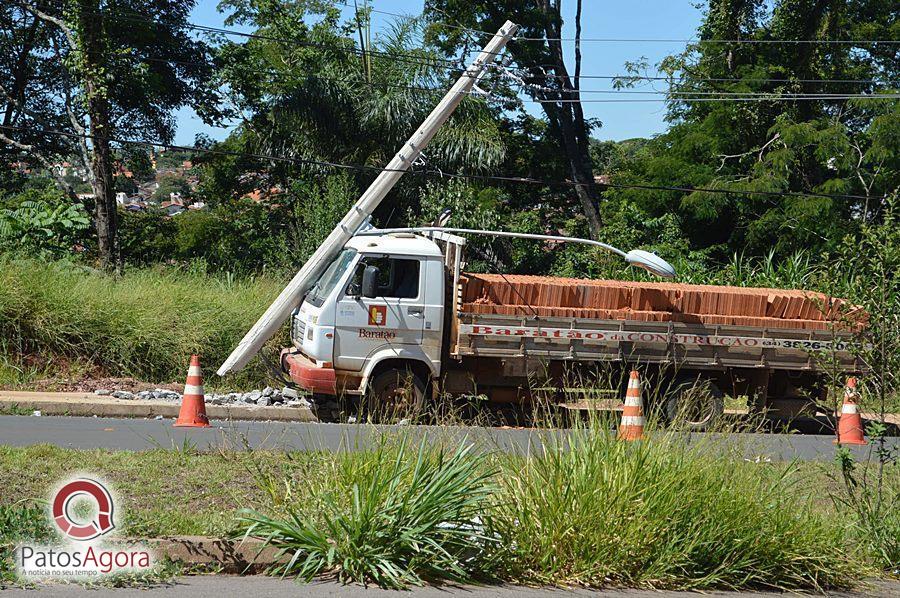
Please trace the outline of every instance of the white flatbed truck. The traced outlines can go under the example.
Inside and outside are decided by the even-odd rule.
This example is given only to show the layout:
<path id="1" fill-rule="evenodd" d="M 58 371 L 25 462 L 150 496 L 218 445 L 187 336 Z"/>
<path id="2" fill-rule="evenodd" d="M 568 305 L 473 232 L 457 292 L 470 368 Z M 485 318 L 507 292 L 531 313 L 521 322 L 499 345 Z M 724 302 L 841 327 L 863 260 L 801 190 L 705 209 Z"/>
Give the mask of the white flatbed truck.
<path id="1" fill-rule="evenodd" d="M 572 371 L 599 366 L 623 370 L 634 367 L 682 381 L 702 380 L 710 390 L 709 400 L 696 422 L 698 428 L 721 412 L 723 395 L 750 396 L 752 405 L 793 413 L 822 399 L 822 370 L 814 354 L 832 349 L 843 371 L 856 371 L 861 367 L 847 349 L 851 335 L 824 330 L 774 329 L 681 322 L 658 322 L 545 316 L 484 314 L 465 311 L 461 301 L 465 240 L 451 229 L 433 227 L 417 229 L 368 230 L 353 236 L 305 296 L 291 318 L 292 346 L 282 352 L 282 368 L 298 386 L 319 396 L 370 396 L 377 405 L 401 401 L 418 403 L 450 395 L 481 394 L 496 402 L 531 401 L 536 387 L 561 391 L 553 394 L 560 400 Z M 665 263 L 648 253 L 630 261 L 667 275 Z M 676 409 L 679 393 L 669 393 L 667 410 Z M 465 233 L 519 235 L 466 230 Z M 574 242 L 599 244 L 588 240 L 566 239 Z"/>

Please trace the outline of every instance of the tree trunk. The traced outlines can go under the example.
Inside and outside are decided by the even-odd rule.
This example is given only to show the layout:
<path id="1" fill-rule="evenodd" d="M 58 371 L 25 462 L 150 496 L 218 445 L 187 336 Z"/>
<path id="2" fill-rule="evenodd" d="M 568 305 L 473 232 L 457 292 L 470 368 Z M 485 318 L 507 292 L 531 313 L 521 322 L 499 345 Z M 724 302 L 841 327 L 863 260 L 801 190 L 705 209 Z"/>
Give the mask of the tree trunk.
<path id="1" fill-rule="evenodd" d="M 561 17 L 558 4 L 545 3 L 543 7 L 545 12 L 552 12 L 546 23 L 546 32 L 547 42 L 552 58 L 552 67 L 557 79 L 561 97 L 568 101 L 557 103 L 542 103 L 544 110 L 551 122 L 555 122 L 557 135 L 569 166 L 569 174 L 575 185 L 575 191 L 588 225 L 591 237 L 596 240 L 600 238 L 602 231 L 602 222 L 598 207 L 600 200 L 599 188 L 595 181 L 589 150 L 590 146 L 589 132 L 580 102 L 579 84 L 577 80 L 573 85 L 565 65 L 562 45 L 559 39 L 561 35 Z M 576 73 L 580 75 L 581 64 L 580 47 L 580 24 L 581 12 L 579 4 L 576 16 L 576 25 L 579 41 L 576 45 Z"/>
<path id="2" fill-rule="evenodd" d="M 95 227 L 97 232 L 100 263 L 104 269 L 121 269 L 117 235 L 117 212 L 113 182 L 110 143 L 109 105 L 103 80 L 104 67 L 103 36 L 103 22 L 96 0 L 84 0 L 80 3 L 79 22 L 82 35 L 83 73 L 89 123 L 89 134 L 92 145 L 92 185 L 95 201 Z"/>

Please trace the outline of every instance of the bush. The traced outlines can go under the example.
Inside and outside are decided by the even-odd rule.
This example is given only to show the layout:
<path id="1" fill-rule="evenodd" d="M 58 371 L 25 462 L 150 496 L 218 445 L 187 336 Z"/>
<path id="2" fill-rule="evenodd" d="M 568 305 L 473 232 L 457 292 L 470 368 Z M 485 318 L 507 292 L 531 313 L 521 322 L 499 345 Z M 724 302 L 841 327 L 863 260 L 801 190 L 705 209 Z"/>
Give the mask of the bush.
<path id="1" fill-rule="evenodd" d="M 500 478 L 502 489 L 497 499 L 495 528 L 508 548 L 514 577 L 535 583 L 599 586 L 608 584 L 660 588 L 702 589 L 715 588 L 824 589 L 851 584 L 861 570 L 843 548 L 841 529 L 810 510 L 808 499 L 797 496 L 790 486 L 791 477 L 770 476 L 750 466 L 738 467 L 727 458 L 704 456 L 699 448 L 690 448 L 665 440 L 627 444 L 615 441 L 609 434 L 584 431 L 571 438 L 571 448 L 552 442 L 542 455 L 520 462 L 508 462 Z"/>
<path id="2" fill-rule="evenodd" d="M 427 450 L 424 440 L 414 454 L 402 440 L 396 449 L 383 444 L 375 452 L 347 457 L 355 464 L 356 479 L 343 498 L 321 505 L 327 510 L 317 522 L 305 516 L 300 509 L 288 507 L 285 518 L 275 518 L 253 511 L 244 511 L 239 520 L 246 537 L 260 538 L 291 560 L 275 572 L 295 575 L 308 581 L 322 573 L 335 573 L 340 581 L 372 582 L 382 587 L 400 589 L 429 580 L 471 581 L 487 563 L 484 552 L 495 545 L 496 539 L 483 535 L 480 524 L 491 488 L 482 466 L 483 458 L 473 455 L 471 446 L 461 447 L 450 455 Z"/>
<path id="3" fill-rule="evenodd" d="M 29 254 L 45 257 L 57 258 L 69 253 L 76 244 L 83 241 L 90 223 L 89 218 L 83 206 L 74 203 L 50 185 L 43 187 L 35 187 L 14 195 L 0 198 L 0 244 L 7 248 L 16 249 Z"/>
<path id="4" fill-rule="evenodd" d="M 401 587 L 428 579 L 488 578 L 527 584 L 598 587 L 613 586 L 683 589 L 745 589 L 822 590 L 851 586 L 870 571 L 859 558 L 870 559 L 870 552 L 856 553 L 849 548 L 853 532 L 826 514 L 816 496 L 803 495 L 804 472 L 797 466 L 742 463 L 739 455 L 722 454 L 721 447 L 688 447 L 673 437 L 660 436 L 638 443 L 621 443 L 600 429 L 578 429 L 561 441 L 547 434 L 542 452 L 526 458 L 493 452 L 479 458 L 461 448 L 449 458 L 438 448 L 412 455 L 400 438 L 400 449 L 390 448 L 383 436 L 377 450 L 352 451 L 337 457 L 341 464 L 329 471 L 286 465 L 281 473 L 269 471 L 256 475 L 272 503 L 239 516 L 241 532 L 279 548 L 290 561 L 275 572 L 308 578 L 334 573 L 343 581 L 373 582 L 386 587 Z"/>
<path id="5" fill-rule="evenodd" d="M 356 199 L 357 191 L 350 177 L 345 174 L 337 174 L 315 181 L 297 180 L 291 187 L 291 192 L 285 199 L 286 206 L 290 211 L 288 230 L 287 247 L 290 251 L 290 259 L 298 268 L 321 244 L 351 208 Z"/>
<path id="6" fill-rule="evenodd" d="M 210 270 L 246 273 L 281 267 L 290 261 L 291 252 L 285 234 L 289 212 L 284 208 L 265 206 L 246 199 L 208 209 L 186 211 L 171 217 L 159 210 L 140 212 L 119 211 L 122 219 L 120 229 L 121 246 L 125 263 L 134 266 L 143 266 L 158 263 L 189 263 L 196 260 L 202 260 Z"/>
<path id="7" fill-rule="evenodd" d="M 177 221 L 158 210 L 141 211 L 119 210 L 119 232 L 120 248 L 124 262 L 130 266 L 146 266 L 159 263 L 165 263 L 178 258 L 177 247 L 175 240 L 178 229 Z"/>

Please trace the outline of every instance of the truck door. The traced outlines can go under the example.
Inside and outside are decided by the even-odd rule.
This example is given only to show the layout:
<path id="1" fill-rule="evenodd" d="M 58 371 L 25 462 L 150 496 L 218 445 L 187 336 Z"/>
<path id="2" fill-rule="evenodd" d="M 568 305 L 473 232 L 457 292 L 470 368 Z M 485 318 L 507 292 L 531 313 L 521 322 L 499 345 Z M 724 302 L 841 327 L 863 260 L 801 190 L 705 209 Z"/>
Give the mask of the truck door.
<path id="1" fill-rule="evenodd" d="M 360 371 L 369 355 L 382 348 L 421 344 L 425 320 L 424 297 L 425 293 L 424 280 L 425 265 L 422 258 L 399 256 L 369 256 L 361 258 L 342 296 L 337 302 L 334 351 L 334 363 L 336 368 L 351 371 Z M 376 298 L 361 297 L 362 272 L 368 266 L 378 267 L 378 280 Z"/>

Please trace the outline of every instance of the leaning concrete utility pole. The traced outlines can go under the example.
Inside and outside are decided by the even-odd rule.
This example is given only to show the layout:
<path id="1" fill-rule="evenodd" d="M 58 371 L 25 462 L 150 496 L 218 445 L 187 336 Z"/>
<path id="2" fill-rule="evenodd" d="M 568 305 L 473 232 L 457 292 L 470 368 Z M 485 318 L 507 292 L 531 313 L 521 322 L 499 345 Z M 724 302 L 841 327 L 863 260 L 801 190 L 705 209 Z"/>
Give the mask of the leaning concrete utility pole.
<path id="1" fill-rule="evenodd" d="M 418 157 L 488 67 L 499 55 L 518 29 L 514 23 L 507 21 L 489 42 L 407 142 L 394 157 L 336 227 L 302 267 L 274 302 L 244 337 L 217 371 L 220 376 L 239 370 L 253 357 L 288 317 L 315 280 L 334 258 L 367 218 L 371 216 L 382 200 Z"/>

